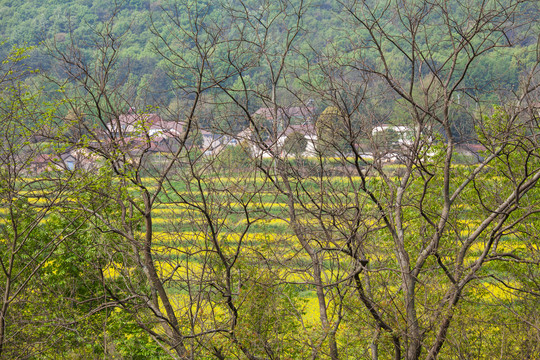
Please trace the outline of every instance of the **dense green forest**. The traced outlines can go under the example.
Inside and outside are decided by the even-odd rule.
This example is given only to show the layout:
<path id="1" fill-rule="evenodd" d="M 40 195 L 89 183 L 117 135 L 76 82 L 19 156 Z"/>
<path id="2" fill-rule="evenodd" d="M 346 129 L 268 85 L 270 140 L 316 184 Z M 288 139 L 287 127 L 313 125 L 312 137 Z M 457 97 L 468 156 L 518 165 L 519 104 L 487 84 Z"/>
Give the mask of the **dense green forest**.
<path id="1" fill-rule="evenodd" d="M 167 68 L 168 62 L 162 55 L 168 51 L 166 43 L 176 36 L 171 29 L 175 23 L 189 24 L 191 13 L 204 14 L 205 21 L 234 35 L 236 23 L 234 11 L 267 10 L 267 20 L 284 10 L 277 3 L 254 1 L 232 1 L 225 4 L 209 1 L 197 1 L 189 5 L 189 11 L 180 7 L 173 1 L 121 1 L 112 4 L 106 1 L 70 1 L 48 1 L 0 2 L 0 37 L 4 39 L 1 53 L 6 54 L 13 45 L 24 46 L 36 46 L 35 54 L 27 60 L 30 67 L 47 71 L 54 69 L 55 61 L 47 53 L 44 44 L 66 48 L 75 44 L 88 58 L 92 57 L 96 46 L 95 35 L 103 30 L 104 23 L 109 22 L 120 46 L 118 60 L 122 64 L 116 70 L 130 88 L 125 90 L 137 94 L 139 100 L 167 106 L 175 102 L 175 82 Z M 351 42 L 349 28 L 338 16 L 346 13 L 347 2 L 317 1 L 290 3 L 289 10 L 302 3 L 302 15 L 295 41 L 295 48 L 289 57 L 290 62 L 300 65 L 304 62 L 317 63 L 317 54 L 338 52 L 343 56 L 355 56 L 358 50 L 356 46 L 363 42 L 362 36 L 367 36 L 366 31 L 355 33 L 360 37 Z M 520 40 L 511 47 L 503 46 L 490 49 L 489 53 L 477 60 L 463 83 L 471 96 L 490 96 L 495 99 L 494 86 L 511 91 L 519 86 L 520 75 L 536 61 L 537 39 L 524 28 L 514 28 L 506 35 L 509 41 Z M 267 84 L 270 76 L 268 68 L 262 64 L 251 68 L 244 76 L 253 84 Z M 284 36 L 295 20 L 292 16 L 283 20 L 290 23 L 268 28 L 268 36 L 276 41 Z M 400 61 L 404 55 L 399 49 L 393 49 L 393 60 L 390 65 L 403 74 L 410 72 L 409 61 Z M 429 34 L 432 44 L 440 40 L 443 45 L 446 34 L 435 27 Z M 387 26 L 389 31 L 399 34 L 408 24 L 390 22 Z M 433 47 L 433 62 L 439 57 L 444 58 L 445 47 Z M 533 14 L 537 11 L 534 4 L 522 4 L 522 12 Z M 297 76 L 302 76 L 306 66 L 297 66 L 295 70 Z M 367 54 L 367 59 L 373 63 L 377 62 L 377 54 Z M 438 22 L 437 14 L 425 18 L 426 22 Z M 252 111 L 262 105 L 260 101 L 252 104 Z M 232 76 L 228 81 L 232 85 L 239 78 Z M 301 86 L 297 83 L 291 83 L 292 87 L 299 91 Z M 319 112 L 325 108 L 319 103 Z"/>
<path id="2" fill-rule="evenodd" d="M 0 283 L 0 359 L 213 359 L 217 360 L 392 359 L 540 359 L 540 8 L 537 0 L 304 0 L 8 1 L 0 0 Z"/>
<path id="3" fill-rule="evenodd" d="M 124 71 L 123 76 L 129 76 L 135 79 L 130 85 L 142 96 L 147 92 L 150 85 L 154 94 L 160 94 L 160 102 L 170 102 L 174 97 L 172 80 L 166 75 L 166 61 L 157 53 L 166 49 L 159 37 L 167 37 L 172 20 L 167 11 L 175 11 L 175 2 L 161 1 L 129 1 L 113 3 L 106 1 L 33 1 L 17 2 L 3 1 L 0 5 L 0 14 L 1 18 L 0 35 L 5 41 L 2 49 L 4 54 L 14 45 L 38 46 L 36 52 L 28 62 L 31 67 L 49 71 L 55 63 L 38 44 L 55 42 L 60 47 L 70 46 L 72 41 L 90 58 L 95 45 L 93 35 L 101 30 L 104 22 L 114 18 L 114 34 L 120 38 L 121 46 L 119 59 L 124 65 L 116 71 Z M 332 2 L 314 1 L 310 5 L 302 19 L 302 32 L 298 35 L 304 39 L 306 50 L 309 44 L 321 49 L 329 44 L 340 45 L 339 39 L 344 37 L 344 32 L 336 26 L 337 23 L 330 10 L 337 5 Z M 213 22 L 220 26 L 231 28 L 234 20 L 218 2 L 206 1 L 196 1 L 191 7 L 196 8 L 207 17 L 206 21 Z M 264 83 L 267 75 L 265 68 L 252 69 L 251 75 L 253 81 Z M 180 11 L 177 21 L 187 23 L 189 19 L 189 13 Z M 280 37 L 284 28 L 271 29 L 276 39 Z M 245 3 L 248 7 L 258 8 L 259 4 L 255 1 Z M 315 54 L 312 52 L 307 55 L 314 58 Z M 276 4 L 274 11 L 280 11 Z M 263 6 L 273 6 L 269 3 Z"/>

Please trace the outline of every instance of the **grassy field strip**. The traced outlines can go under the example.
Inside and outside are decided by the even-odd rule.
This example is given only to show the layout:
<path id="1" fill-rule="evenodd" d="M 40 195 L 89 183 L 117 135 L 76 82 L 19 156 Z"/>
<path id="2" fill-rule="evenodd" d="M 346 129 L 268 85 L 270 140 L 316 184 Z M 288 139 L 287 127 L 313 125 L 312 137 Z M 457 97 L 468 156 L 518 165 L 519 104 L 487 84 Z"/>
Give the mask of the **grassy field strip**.
<path id="1" fill-rule="evenodd" d="M 487 281 L 485 281 L 472 288 L 473 295 L 481 298 L 485 301 L 489 302 L 504 301 L 512 301 L 518 299 L 520 296 L 518 291 L 506 288 L 499 284 L 495 284 Z M 513 287 L 519 288 L 520 286 L 517 282 L 510 282 L 509 285 Z"/>
<path id="2" fill-rule="evenodd" d="M 27 199 L 29 204 L 32 205 L 40 205 L 51 204 L 51 201 L 48 199 L 44 197 L 28 197 Z"/>
<path id="3" fill-rule="evenodd" d="M 163 232 L 154 232 L 154 239 L 159 242 L 167 242 L 177 240 L 183 241 L 186 239 L 197 241 L 205 240 L 206 236 L 203 232 L 183 232 L 179 233 Z M 244 236 L 244 241 L 263 241 L 261 240 L 269 241 L 280 236 L 275 236 L 278 234 L 253 234 L 249 233 Z M 231 233 L 227 234 L 219 234 L 219 240 L 221 241 L 225 240 L 226 241 L 237 242 L 240 238 L 241 235 L 238 233 Z"/>
<path id="4" fill-rule="evenodd" d="M 211 180 L 215 178 L 207 178 L 202 181 L 207 181 L 211 183 L 217 183 L 224 184 L 237 185 L 240 183 L 245 182 L 251 185 L 255 182 L 259 185 L 269 183 L 268 178 L 263 176 L 251 176 L 241 177 L 231 176 L 233 177 L 220 176 L 219 181 Z M 311 182 L 316 183 L 321 180 L 325 182 L 340 183 L 347 183 L 351 181 L 361 183 L 361 177 L 357 176 L 345 177 L 347 176 L 313 176 L 313 177 L 304 179 L 304 181 L 310 180 Z M 157 179 L 150 177 L 145 177 L 141 179 L 143 183 L 155 183 Z M 179 184 L 186 186 L 184 181 L 178 180 L 180 181 L 172 181 L 173 186 Z M 378 177 L 373 176 L 369 179 L 380 178 Z"/>
<path id="5" fill-rule="evenodd" d="M 159 198 L 162 204 L 170 204 L 173 206 L 177 206 L 183 203 L 192 203 L 197 204 L 202 203 L 203 196 L 209 204 L 229 203 L 233 203 L 242 197 L 225 193 L 219 193 L 215 191 L 201 193 L 170 194 L 160 194 Z M 331 204 L 345 204 L 347 205 L 356 203 L 356 195 L 353 189 L 347 189 L 348 194 L 344 191 L 330 195 L 324 195 L 324 201 L 321 201 L 321 196 L 315 196 L 311 198 L 301 195 L 297 198 L 304 204 L 310 204 L 315 201 L 318 206 L 320 203 Z M 282 195 L 273 193 L 258 192 L 250 201 L 249 204 L 259 204 L 263 203 L 267 204 L 286 203 L 287 201 L 286 197 Z M 359 201 L 363 201 L 361 206 L 372 207 L 373 205 L 370 201 L 364 194 L 359 194 Z M 138 197 L 138 193 L 132 192 L 131 194 L 134 198 Z"/>
<path id="6" fill-rule="evenodd" d="M 225 201 L 221 202 L 216 200 L 217 201 L 210 201 L 206 204 L 209 208 L 219 206 L 227 210 L 232 211 L 244 210 L 244 207 L 250 210 L 262 210 L 287 209 L 289 205 L 285 202 L 280 202 L 276 201 L 270 202 L 251 202 L 246 205 L 236 202 L 231 202 Z M 191 203 L 178 203 L 160 204 L 152 209 L 154 214 L 165 214 L 169 212 L 190 210 L 195 211 L 199 208 L 203 208 L 205 204 L 201 201 L 195 201 Z M 353 202 L 349 203 L 338 203 L 324 204 L 323 209 L 328 212 L 343 210 L 346 207 L 350 207 L 356 205 L 356 203 Z M 319 203 L 315 204 L 311 202 L 306 202 L 297 208 L 306 208 L 312 210 L 318 209 L 322 206 Z M 364 211 L 375 209 L 375 206 L 368 204 L 366 205 L 362 205 Z"/>
<path id="7" fill-rule="evenodd" d="M 164 213 L 168 211 L 176 211 L 178 207 L 181 210 L 194 209 L 205 205 L 203 202 L 200 201 L 191 203 L 169 204 L 161 204 L 157 207 L 155 207 L 152 211 L 157 214 Z M 276 207 L 276 208 L 285 209 L 287 208 L 287 204 L 283 202 L 271 202 L 263 203 L 251 202 L 245 207 L 249 209 L 271 208 Z M 212 206 L 220 205 L 225 206 L 227 210 L 230 209 L 232 210 L 243 209 L 244 205 L 240 203 L 236 202 L 224 202 L 223 203 L 219 202 L 208 202 L 207 205 Z M 310 204 L 310 206 L 315 208 L 316 205 Z"/>
<path id="8" fill-rule="evenodd" d="M 497 248 L 497 252 L 513 252 L 519 250 L 527 251 L 527 246 L 519 241 L 515 236 L 507 235 L 503 240 L 498 243 Z M 484 242 L 475 242 L 470 248 L 470 252 L 475 253 L 481 253 L 484 249 L 486 245 Z"/>
<path id="9" fill-rule="evenodd" d="M 157 245 L 153 247 L 153 252 L 160 261 L 173 263 L 188 258 L 193 261 L 204 261 L 205 255 L 215 256 L 215 248 L 210 244 L 204 246 L 197 244 L 190 245 L 177 246 L 163 245 Z M 279 254 L 280 259 L 285 262 L 293 261 L 294 263 L 309 262 L 310 258 L 306 253 L 285 244 L 279 244 L 271 248 L 273 253 Z M 251 259 L 258 260 L 262 257 L 257 245 L 245 245 L 240 248 L 240 254 L 248 261 Z M 230 244 L 228 245 L 222 245 L 222 251 L 229 256 L 234 255 L 237 249 L 237 244 Z"/>

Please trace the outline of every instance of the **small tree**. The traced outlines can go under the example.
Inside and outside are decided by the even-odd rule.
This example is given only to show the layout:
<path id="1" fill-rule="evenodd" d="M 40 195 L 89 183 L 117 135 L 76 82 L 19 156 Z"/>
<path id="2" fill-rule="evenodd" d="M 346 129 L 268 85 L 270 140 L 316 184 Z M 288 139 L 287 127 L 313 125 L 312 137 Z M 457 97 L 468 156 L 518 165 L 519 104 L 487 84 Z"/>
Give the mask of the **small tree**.
<path id="1" fill-rule="evenodd" d="M 59 246 L 78 230 L 77 226 L 55 227 L 46 222 L 70 193 L 64 180 L 69 181 L 73 173 L 60 174 L 51 157 L 44 153 L 43 145 L 35 141 L 44 131 L 49 133 L 58 131 L 51 122 L 56 111 L 54 103 L 50 107 L 39 103 L 41 92 L 32 90 L 23 80 L 32 72 L 24 65 L 31 49 L 14 47 L 1 62 L 0 69 L 0 287 L 0 358 L 20 358 L 31 357 L 54 346 L 56 338 L 56 324 L 48 315 L 52 314 L 47 304 L 38 294 L 42 270 L 54 256 Z M 37 336 L 40 330 L 33 329 L 32 323 L 37 317 L 41 317 L 43 326 L 53 329 L 46 340 Z"/>
<path id="2" fill-rule="evenodd" d="M 295 131 L 287 136 L 283 144 L 283 150 L 286 154 L 290 154 L 296 157 L 300 157 L 306 150 L 308 144 L 308 140 L 306 138 L 304 134 L 298 131 Z"/>
<path id="3" fill-rule="evenodd" d="M 328 106 L 321 114 L 315 123 L 317 135 L 317 150 L 326 156 L 330 156 L 348 151 L 348 146 L 349 142 L 348 137 L 347 122 L 339 108 L 332 106 Z"/>

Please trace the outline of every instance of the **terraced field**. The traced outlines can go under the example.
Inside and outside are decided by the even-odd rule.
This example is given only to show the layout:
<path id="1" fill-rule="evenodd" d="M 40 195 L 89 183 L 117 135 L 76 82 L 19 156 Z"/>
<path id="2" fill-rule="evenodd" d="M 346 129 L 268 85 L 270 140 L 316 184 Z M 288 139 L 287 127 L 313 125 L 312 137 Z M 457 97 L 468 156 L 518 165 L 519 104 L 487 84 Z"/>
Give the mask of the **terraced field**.
<path id="1" fill-rule="evenodd" d="M 400 312 L 404 307 L 404 287 L 400 277 L 394 241 L 377 205 L 358 190 L 361 185 L 360 178 L 315 178 L 299 183 L 292 197 L 267 180 L 229 177 L 189 183 L 175 180 L 164 187 L 150 208 L 151 228 L 145 223 L 141 187 L 122 187 L 121 183 L 114 181 L 95 203 L 95 210 L 83 209 L 80 205 L 89 200 L 72 193 L 55 200 L 39 190 L 20 192 L 19 199 L 24 205 L 15 211 L 18 217 L 35 216 L 39 225 L 58 218 L 55 211 L 69 215 L 87 214 L 88 229 L 104 247 L 100 272 L 108 283 L 138 299 L 145 299 L 144 291 L 139 292 L 134 286 L 145 286 L 146 256 L 145 249 L 148 245 L 159 278 L 174 312 L 181 323 L 178 327 L 186 334 L 206 334 L 200 338 L 215 347 L 229 345 L 231 329 L 235 329 L 236 340 L 261 350 L 270 345 L 279 348 L 285 358 L 302 359 L 315 347 L 328 347 L 329 336 L 334 336 L 342 354 L 355 358 L 360 348 L 368 356 L 374 326 L 358 283 L 363 283 L 378 311 L 394 326 L 400 327 Z M 505 254 L 508 259 L 525 257 L 531 253 L 540 254 L 537 243 L 523 239 L 523 227 L 512 228 L 494 244 L 488 236 L 480 236 L 463 250 L 463 245 L 482 223 L 478 219 L 483 210 L 481 204 L 455 203 L 455 211 L 449 220 L 436 257 L 430 257 L 425 271 L 419 274 L 418 309 L 423 326 L 429 327 L 453 282 L 446 272 L 455 272 L 457 266 L 469 269 L 482 257 L 496 252 Z M 511 262 L 489 262 L 463 294 L 460 319 L 467 313 L 503 318 L 506 307 L 522 312 L 521 303 L 527 299 L 519 290 L 528 286 L 529 277 L 515 277 Z M 410 205 L 403 206 L 408 253 L 416 256 L 421 252 L 428 225 L 411 199 Z M 465 328 L 452 330 L 451 339 L 479 332 L 480 325 L 470 322 Z M 10 232 L 10 207 L 0 207 L 0 226 L 5 234 Z M 150 194 L 157 189 L 150 177 L 142 180 Z M 381 178 L 369 178 L 371 188 L 379 192 Z M 422 211 L 437 211 L 436 195 Z M 382 344 L 391 342 L 391 334 L 384 332 L 378 335 Z M 502 336 L 502 329 L 485 327 L 493 337 Z M 167 312 L 160 295 L 156 311 Z M 167 335 L 156 323 L 152 330 L 161 336 Z M 230 355 L 239 353 L 239 348 L 232 347 L 227 350 Z M 108 231 L 126 235 L 106 238 Z M 46 262 L 45 268 L 55 268 L 55 262 Z M 480 342 L 478 348 L 483 351 L 489 344 Z"/>

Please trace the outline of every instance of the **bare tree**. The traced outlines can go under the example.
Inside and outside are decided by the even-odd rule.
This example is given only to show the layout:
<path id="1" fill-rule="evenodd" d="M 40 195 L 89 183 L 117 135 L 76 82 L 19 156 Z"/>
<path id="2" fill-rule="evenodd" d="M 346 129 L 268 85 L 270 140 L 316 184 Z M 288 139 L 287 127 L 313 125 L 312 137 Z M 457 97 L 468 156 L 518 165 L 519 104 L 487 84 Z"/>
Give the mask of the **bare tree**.
<path id="1" fill-rule="evenodd" d="M 535 216 L 536 199 L 525 194 L 534 192 L 539 176 L 536 159 L 538 148 L 533 131 L 524 131 L 536 122 L 537 115 L 532 115 L 531 98 L 537 95 L 537 64 L 524 73 L 519 92 L 507 93 L 501 100 L 503 107 L 493 112 L 472 119 L 480 120 L 478 139 L 487 149 L 478 165 L 466 167 L 457 164 L 453 106 L 459 106 L 460 96 L 469 96 L 477 101 L 485 99 L 480 89 L 467 89 L 471 69 L 484 56 L 491 55 L 500 48 L 512 47 L 519 39 L 507 36 L 512 32 L 532 36 L 526 31 L 531 23 L 526 11 L 527 2 L 510 2 L 494 5 L 479 3 L 464 5 L 444 3 L 410 2 L 369 4 L 354 1 L 341 3 L 351 26 L 359 31 L 352 37 L 351 47 L 360 55 L 352 59 L 328 58 L 329 62 L 321 65 L 318 73 L 327 74 L 326 87 L 308 85 L 340 110 L 341 120 L 349 145 L 349 154 L 341 154 L 340 163 L 359 179 L 350 181 L 350 187 L 361 201 L 351 208 L 357 211 L 342 212 L 341 219 L 348 213 L 357 225 L 344 235 L 340 249 L 358 260 L 365 256 L 378 259 L 359 264 L 358 271 L 369 271 L 364 280 L 356 273 L 353 285 L 374 322 L 377 335 L 382 329 L 391 335 L 396 359 L 436 358 L 440 353 L 466 289 L 482 277 L 490 262 L 508 259 L 497 251 L 497 243 L 518 223 Z M 363 106 L 378 95 L 368 87 L 382 82 L 393 99 L 407 110 L 406 118 L 392 125 L 406 127 L 410 135 L 400 146 L 399 159 L 403 163 L 394 174 L 390 172 L 376 152 L 368 154 L 362 146 L 366 138 L 377 141 L 372 128 L 392 120 Z M 373 241 L 394 249 L 391 263 L 379 259 Z M 339 233 L 339 221 L 334 221 L 320 227 Z M 502 182 L 492 177 L 499 171 L 508 174 Z M 361 132 L 354 124 L 354 118 L 366 120 L 356 122 L 367 127 Z M 510 152 L 525 160 L 517 162 L 506 155 Z M 437 40 L 430 37 L 434 29 L 439 29 Z M 375 341 L 371 357 L 378 358 Z M 396 66 L 394 59 L 398 55 L 402 66 Z M 462 211 L 465 204 L 476 210 Z M 376 149 L 379 144 L 373 142 L 369 148 Z M 354 238 L 360 241 L 354 251 Z M 475 222 L 467 224 L 467 217 Z M 363 81 L 366 87 L 358 86 Z"/>

